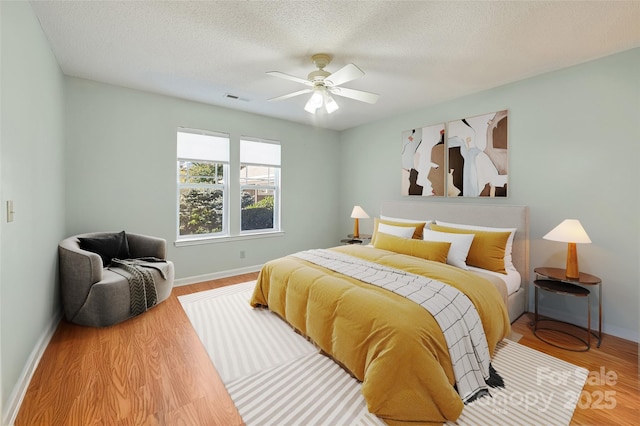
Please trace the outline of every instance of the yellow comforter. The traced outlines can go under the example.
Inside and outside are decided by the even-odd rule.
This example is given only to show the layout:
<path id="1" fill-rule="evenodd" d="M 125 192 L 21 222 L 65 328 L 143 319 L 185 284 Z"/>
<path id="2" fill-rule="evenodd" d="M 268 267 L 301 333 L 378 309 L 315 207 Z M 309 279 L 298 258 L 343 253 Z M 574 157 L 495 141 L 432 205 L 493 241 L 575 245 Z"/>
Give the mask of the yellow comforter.
<path id="1" fill-rule="evenodd" d="M 269 262 L 261 270 L 251 301 L 253 307 L 264 306 L 279 315 L 362 382 L 362 394 L 367 402 L 369 411 L 390 423 L 405 422 L 441 422 L 458 419 L 464 406 L 454 387 L 455 380 L 445 339 L 435 319 L 421 306 L 389 291 L 328 270 L 295 257 L 289 256 Z M 445 282 L 464 292 L 475 305 L 483 324 L 491 356 L 497 343 L 510 333 L 510 325 L 507 311 L 502 298 L 492 283 L 468 272 L 448 265 L 368 247 L 351 245 L 337 247 L 333 250 Z"/>

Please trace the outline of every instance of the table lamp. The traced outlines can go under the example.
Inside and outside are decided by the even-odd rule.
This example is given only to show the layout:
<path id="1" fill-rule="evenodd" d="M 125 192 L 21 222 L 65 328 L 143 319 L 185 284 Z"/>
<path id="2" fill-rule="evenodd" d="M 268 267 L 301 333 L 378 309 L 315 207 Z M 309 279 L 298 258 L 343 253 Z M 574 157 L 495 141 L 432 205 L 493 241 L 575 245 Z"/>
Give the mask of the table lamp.
<path id="1" fill-rule="evenodd" d="M 543 239 L 568 243 L 568 247 L 566 263 L 566 277 L 570 279 L 579 279 L 579 274 L 578 261 L 576 243 L 592 243 L 586 232 L 578 220 L 574 219 L 566 219 L 561 223 L 545 235 L 544 234 Z"/>
<path id="2" fill-rule="evenodd" d="M 355 239 L 359 238 L 359 219 L 364 219 L 369 218 L 369 216 L 362 208 L 362 207 L 356 205 L 353 209 L 350 217 L 354 219 L 354 227 L 353 238 Z"/>

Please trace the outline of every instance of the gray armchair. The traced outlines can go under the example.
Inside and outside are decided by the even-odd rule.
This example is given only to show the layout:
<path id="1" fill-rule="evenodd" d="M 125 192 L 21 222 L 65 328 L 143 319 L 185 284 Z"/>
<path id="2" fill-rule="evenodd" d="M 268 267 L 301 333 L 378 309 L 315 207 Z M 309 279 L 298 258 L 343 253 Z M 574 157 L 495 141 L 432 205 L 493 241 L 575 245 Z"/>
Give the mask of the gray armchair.
<path id="1" fill-rule="evenodd" d="M 105 327 L 121 322 L 132 317 L 131 299 L 129 280 L 124 276 L 108 268 L 100 254 L 82 249 L 79 238 L 101 238 L 114 235 L 110 233 L 89 233 L 70 237 L 61 241 L 58 248 L 59 258 L 59 271 L 62 301 L 65 316 L 68 321 L 85 326 Z M 166 260 L 166 241 L 160 238 L 131 233 L 127 233 L 126 237 L 130 258 L 153 257 Z M 156 269 L 147 269 L 153 277 L 157 294 L 157 304 L 168 298 L 172 290 L 174 279 L 174 267 L 172 262 L 166 261 L 163 265 L 163 271 Z"/>

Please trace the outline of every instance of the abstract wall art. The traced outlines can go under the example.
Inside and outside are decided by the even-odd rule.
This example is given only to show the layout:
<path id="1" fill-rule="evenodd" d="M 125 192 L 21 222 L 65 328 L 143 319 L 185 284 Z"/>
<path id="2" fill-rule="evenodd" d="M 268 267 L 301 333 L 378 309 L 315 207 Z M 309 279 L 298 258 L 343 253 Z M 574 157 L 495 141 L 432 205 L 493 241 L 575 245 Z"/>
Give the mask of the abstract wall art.
<path id="1" fill-rule="evenodd" d="M 508 197 L 508 110 L 495 112 L 451 121 L 445 124 L 440 124 L 408 130 L 402 132 L 402 194 L 410 196 L 485 197 Z"/>
<path id="2" fill-rule="evenodd" d="M 445 184 L 444 179 L 446 150 L 445 149 L 445 123 L 408 130 L 402 133 L 402 195 L 431 196 L 445 196 Z"/>
<path id="3" fill-rule="evenodd" d="M 448 167 L 453 176 L 453 186 L 465 197 L 506 197 L 508 180 L 508 145 L 507 137 L 508 111 L 504 110 L 493 113 L 485 114 L 449 122 L 447 126 Z"/>

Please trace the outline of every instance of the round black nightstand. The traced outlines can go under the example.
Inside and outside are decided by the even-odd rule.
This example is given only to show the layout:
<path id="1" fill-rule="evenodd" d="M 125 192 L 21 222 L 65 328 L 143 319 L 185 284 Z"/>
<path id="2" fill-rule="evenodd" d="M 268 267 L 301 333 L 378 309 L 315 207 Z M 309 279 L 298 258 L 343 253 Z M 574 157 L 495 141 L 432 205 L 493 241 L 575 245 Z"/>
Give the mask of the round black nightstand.
<path id="1" fill-rule="evenodd" d="M 339 241 L 343 244 L 362 244 L 363 242 L 362 240 L 356 239 L 343 239 Z"/>
<path id="2" fill-rule="evenodd" d="M 341 244 L 369 244 L 371 241 L 371 235 L 368 235 L 360 234 L 358 238 L 353 238 L 353 234 L 349 234 L 347 239 L 344 239 L 340 240 Z"/>
<path id="3" fill-rule="evenodd" d="M 582 327 L 563 321 L 556 321 L 565 323 L 587 331 L 587 338 L 586 343 L 583 339 L 577 338 L 586 346 L 580 352 L 588 351 L 591 347 L 591 335 L 597 339 L 596 347 L 599 348 L 602 341 L 602 280 L 594 275 L 588 274 L 581 271 L 578 278 L 567 278 L 567 270 L 562 268 L 538 267 L 533 270 L 539 280 L 546 281 L 552 281 L 558 283 L 569 284 L 574 287 L 554 287 L 555 290 L 544 288 L 541 289 L 554 293 L 570 295 L 577 297 L 587 297 L 587 328 Z M 597 285 L 598 307 L 598 335 L 591 330 L 591 305 L 590 294 L 583 293 L 589 290 L 583 287 L 592 287 Z M 536 321 L 538 318 L 538 286 L 536 286 L 535 302 L 536 304 Z M 561 347 L 543 339 L 539 339 L 554 346 Z M 575 291 L 575 287 L 583 289 Z M 576 350 L 569 348 L 561 348 L 569 350 Z M 549 321 L 549 319 L 544 319 L 543 321 Z M 562 290 L 570 290 L 568 292 Z M 573 293 L 569 292 L 573 289 Z M 564 334 L 571 334 L 564 332 Z"/>
<path id="4" fill-rule="evenodd" d="M 535 318 L 532 324 L 534 335 L 541 340 L 556 347 L 567 350 L 576 351 L 588 351 L 591 346 L 591 335 L 597 338 L 597 345 L 599 348 L 602 337 L 602 330 L 601 326 L 602 316 L 602 301 L 601 280 L 596 276 L 580 273 L 579 279 L 567 279 L 565 273 L 565 269 L 555 268 L 535 268 L 534 271 L 539 278 L 534 281 L 535 291 Z M 549 318 L 539 319 L 538 310 L 539 290 L 547 291 L 552 293 L 577 297 L 587 297 L 587 328 L 583 327 L 567 322 Z M 561 333 L 571 337 L 577 340 L 585 347 L 581 349 L 569 348 L 550 341 L 537 333 L 540 330 L 547 330 Z M 590 290 L 584 287 L 584 285 L 590 286 L 595 285 L 599 285 L 599 331 L 598 335 L 591 331 L 591 315 Z M 586 339 L 557 328 L 543 327 L 538 326 L 542 322 L 554 322 L 566 324 L 582 330 L 586 330 Z"/>

